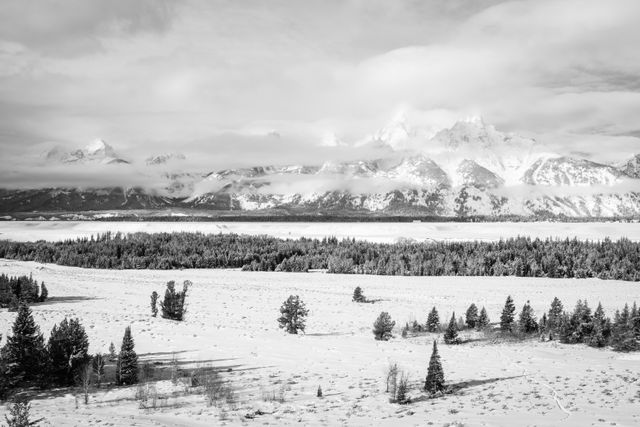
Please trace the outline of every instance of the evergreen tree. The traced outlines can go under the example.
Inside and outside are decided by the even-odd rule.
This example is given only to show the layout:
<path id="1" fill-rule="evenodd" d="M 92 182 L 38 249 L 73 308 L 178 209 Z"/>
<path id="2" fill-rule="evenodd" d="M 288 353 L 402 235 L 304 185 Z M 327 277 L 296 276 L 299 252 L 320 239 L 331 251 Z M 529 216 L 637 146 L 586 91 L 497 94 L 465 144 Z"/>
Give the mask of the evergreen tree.
<path id="1" fill-rule="evenodd" d="M 87 363 L 89 359 L 88 351 L 89 343 L 87 334 L 77 318 L 69 321 L 66 317 L 58 326 L 54 325 L 50 335 L 47 347 L 49 357 L 50 369 L 51 374 L 57 383 L 65 385 L 72 385 L 79 368 Z"/>
<path id="2" fill-rule="evenodd" d="M 152 315 L 152 317 L 156 317 L 158 312 L 157 303 L 158 297 L 158 293 L 155 291 L 153 291 L 151 295 L 151 299 L 150 303 Z"/>
<path id="3" fill-rule="evenodd" d="M 111 342 L 108 350 L 109 352 L 109 360 L 113 362 L 114 361 L 117 359 L 116 349 L 114 344 L 115 343 Z"/>
<path id="4" fill-rule="evenodd" d="M 427 321 L 426 328 L 428 332 L 438 332 L 440 327 L 440 321 L 438 312 L 436 308 L 437 307 L 433 307 L 428 316 Z"/>
<path id="5" fill-rule="evenodd" d="M 444 392 L 445 388 L 444 383 L 445 383 L 443 370 L 438 352 L 436 340 L 434 340 L 432 354 L 429 362 L 428 371 L 425 382 L 424 390 L 432 394 Z"/>
<path id="6" fill-rule="evenodd" d="M 360 286 L 357 286 L 354 290 L 352 300 L 355 302 L 362 303 L 366 302 L 366 297 L 363 295 L 362 290 Z"/>
<path id="7" fill-rule="evenodd" d="M 48 297 L 48 290 L 44 282 L 44 280 L 41 284 L 41 288 L 39 300 L 42 302 L 46 301 Z"/>
<path id="8" fill-rule="evenodd" d="M 547 318 L 547 314 L 545 313 L 544 312 L 542 316 L 540 319 L 539 326 L 539 330 L 542 331 L 546 331 L 547 327 L 547 322 L 548 324 Z"/>
<path id="9" fill-rule="evenodd" d="M 30 410 L 31 408 L 29 402 L 15 402 L 9 409 L 9 416 L 5 415 L 5 419 L 7 423 L 7 427 L 25 427 L 34 426 L 38 424 L 43 419 L 40 419 L 33 421 L 30 420 Z"/>
<path id="10" fill-rule="evenodd" d="M 414 320 L 412 324 L 412 332 L 417 333 L 422 332 L 423 330 L 423 326 L 416 320 Z"/>
<path id="11" fill-rule="evenodd" d="M 468 328 L 472 329 L 476 328 L 479 317 L 478 314 L 478 309 L 477 307 L 473 302 L 469 307 L 466 312 L 466 319 L 465 321 Z"/>
<path id="12" fill-rule="evenodd" d="M 484 306 L 483 306 L 480 312 L 476 326 L 478 330 L 482 330 L 486 328 L 490 325 L 490 320 L 486 310 Z"/>
<path id="13" fill-rule="evenodd" d="M 458 335 L 458 328 L 455 317 L 455 313 L 453 313 L 450 321 L 444 335 L 444 340 L 446 344 L 459 344 L 460 342 Z"/>
<path id="14" fill-rule="evenodd" d="M 535 319 L 533 311 L 528 300 L 525 305 L 524 305 L 520 314 L 518 325 L 521 332 L 527 334 L 533 333 L 538 331 L 538 325 Z"/>
<path id="15" fill-rule="evenodd" d="M 389 340 L 392 336 L 392 331 L 395 325 L 395 321 L 392 321 L 390 316 L 387 312 L 381 312 L 376 320 L 373 325 L 373 333 L 376 340 L 381 340 L 385 341 Z"/>
<path id="16" fill-rule="evenodd" d="M 560 328 L 562 319 L 562 315 L 564 311 L 563 306 L 560 300 L 556 297 L 554 297 L 549 310 L 547 318 L 547 330 L 550 334 L 550 338 L 553 339 L 553 336 L 558 333 Z"/>
<path id="17" fill-rule="evenodd" d="M 118 356 L 116 367 L 116 381 L 118 385 L 124 385 L 122 384 L 130 385 L 138 382 L 138 358 L 136 353 L 134 350 L 134 342 L 131 333 L 131 327 L 127 325 L 123 338 L 120 352 Z"/>
<path id="18" fill-rule="evenodd" d="M 281 329 L 285 329 L 287 333 L 296 334 L 300 331 L 304 332 L 306 319 L 308 312 L 303 301 L 299 299 L 299 295 L 290 295 L 287 300 L 284 301 L 280 309 L 281 316 L 278 320 L 279 326 Z"/>
<path id="19" fill-rule="evenodd" d="M 3 357 L 9 367 L 9 373 L 10 381 L 15 382 L 29 381 L 33 380 L 40 379 L 46 365 L 46 352 L 43 337 L 32 316 L 31 309 L 23 302 L 19 307 L 17 316 L 12 327 L 12 335 L 7 338 L 7 342 L 3 350 Z"/>
<path id="20" fill-rule="evenodd" d="M 160 302 L 162 317 L 168 319 L 182 321 L 186 312 L 185 305 L 186 298 L 189 287 L 193 284 L 186 279 L 183 284 L 183 291 L 176 291 L 174 281 L 167 282 L 165 293 L 164 300 Z"/>
<path id="21" fill-rule="evenodd" d="M 515 306 L 513 300 L 509 294 L 506 301 L 502 312 L 500 320 L 500 328 L 502 332 L 511 332 L 513 325 L 514 320 Z"/>

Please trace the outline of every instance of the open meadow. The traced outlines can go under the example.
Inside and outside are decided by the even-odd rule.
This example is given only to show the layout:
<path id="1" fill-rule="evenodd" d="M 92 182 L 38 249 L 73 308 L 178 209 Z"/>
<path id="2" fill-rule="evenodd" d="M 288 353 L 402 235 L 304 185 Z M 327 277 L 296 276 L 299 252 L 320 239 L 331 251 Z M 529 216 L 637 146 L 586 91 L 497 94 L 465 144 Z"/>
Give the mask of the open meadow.
<path id="1" fill-rule="evenodd" d="M 130 325 L 141 362 L 150 361 L 158 371 L 179 365 L 179 374 L 194 368 L 216 367 L 230 383 L 235 393 L 234 403 L 209 406 L 202 392 L 185 378 L 155 380 L 143 386 L 93 388 L 86 406 L 76 388 L 36 392 L 32 404 L 32 418 L 45 417 L 41 425 L 63 426 L 135 425 L 139 426 L 284 425 L 463 425 L 467 426 L 560 425 L 632 426 L 640 424 L 640 355 L 532 339 L 520 342 L 489 341 L 476 331 L 460 333 L 471 341 L 461 345 L 444 345 L 441 334 L 419 334 L 401 338 L 401 326 L 416 319 L 423 324 L 431 307 L 436 306 L 444 323 L 454 310 L 459 317 L 472 302 L 485 307 L 493 324 L 498 321 L 507 294 L 513 297 L 517 310 L 529 299 L 537 317 L 547 310 L 555 295 L 570 310 L 578 299 L 586 299 L 593 309 L 600 301 L 609 317 L 626 302 L 640 299 L 639 283 L 590 279 L 557 279 L 501 277 L 400 277 L 303 273 L 245 272 L 234 270 L 108 270 L 86 269 L 0 259 L 0 271 L 11 276 L 32 274 L 47 284 L 51 299 L 32 307 L 35 319 L 47 339 L 52 326 L 66 317 L 78 317 L 88 333 L 91 353 L 106 353 L 111 341 L 119 347 L 125 327 Z M 187 299 L 187 314 L 183 323 L 150 316 L 149 297 L 153 289 L 162 295 L 167 280 L 194 282 Z M 278 328 L 279 307 L 290 294 L 298 294 L 309 310 L 306 334 L 288 335 Z M 446 382 L 456 392 L 430 400 L 422 390 L 434 338 L 438 340 Z M 409 376 L 411 405 L 390 404 L 386 389 L 386 370 L 394 362 Z M 397 323 L 392 340 L 386 342 L 373 340 L 372 324 L 381 311 L 387 311 Z M 350 300 L 355 287 L 360 285 L 368 298 L 381 300 L 373 304 L 357 304 Z M 6 336 L 16 315 L 0 309 L 0 333 Z M 324 397 L 315 395 L 321 385 Z"/>

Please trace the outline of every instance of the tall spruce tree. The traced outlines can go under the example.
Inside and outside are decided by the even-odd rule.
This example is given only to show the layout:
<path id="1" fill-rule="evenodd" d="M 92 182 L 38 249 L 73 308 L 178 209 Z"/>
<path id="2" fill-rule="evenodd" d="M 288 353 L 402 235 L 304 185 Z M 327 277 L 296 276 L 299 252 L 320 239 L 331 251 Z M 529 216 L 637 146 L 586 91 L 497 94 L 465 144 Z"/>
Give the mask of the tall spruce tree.
<path id="1" fill-rule="evenodd" d="M 476 328 L 479 330 L 482 330 L 488 327 L 490 323 L 490 320 L 486 310 L 484 306 L 483 306 L 478 317 L 478 320 L 476 324 Z"/>
<path id="2" fill-rule="evenodd" d="M 438 332 L 440 328 L 440 320 L 438 312 L 436 308 L 437 307 L 433 307 L 429 314 L 427 319 L 426 328 L 428 332 Z"/>
<path id="3" fill-rule="evenodd" d="M 449 323 L 444 335 L 444 340 L 446 344 L 459 344 L 460 342 L 458 335 L 458 326 L 456 322 L 455 313 L 454 312 Z"/>
<path id="4" fill-rule="evenodd" d="M 501 314 L 500 323 L 500 330 L 503 332 L 511 332 L 513 326 L 514 320 L 515 306 L 513 300 L 509 294 L 506 300 L 505 305 Z"/>
<path id="5" fill-rule="evenodd" d="M 41 288 L 39 300 L 42 302 L 46 301 L 48 297 L 48 290 L 44 282 L 45 281 L 41 282 Z"/>
<path id="6" fill-rule="evenodd" d="M 476 328 L 478 320 L 478 310 L 477 306 L 473 303 L 472 303 L 467 310 L 465 314 L 465 322 L 468 328 L 472 329 Z"/>
<path id="7" fill-rule="evenodd" d="M 445 382 L 443 369 L 437 347 L 437 343 L 434 339 L 432 353 L 429 363 L 427 376 L 425 381 L 424 390 L 432 394 L 443 392 L 445 389 Z"/>
<path id="8" fill-rule="evenodd" d="M 7 338 L 7 342 L 2 351 L 4 360 L 9 368 L 9 379 L 12 383 L 37 380 L 41 380 L 46 366 L 46 353 L 43 335 L 33 319 L 31 309 L 24 302 L 19 305 L 17 316 L 12 327 L 12 335 Z"/>
<path id="9" fill-rule="evenodd" d="M 88 352 L 89 340 L 84 328 L 77 318 L 69 320 L 66 318 L 58 325 L 54 325 L 47 345 L 50 367 L 50 372 L 53 378 L 58 384 L 67 385 L 73 384 L 75 377 L 79 372 L 79 368 L 85 365 L 90 359 Z"/>
<path id="10" fill-rule="evenodd" d="M 118 356 L 116 367 L 116 382 L 120 385 L 130 385 L 138 382 L 138 358 L 134 348 L 134 342 L 131 333 L 131 327 L 127 325 L 123 338 L 120 352 Z"/>

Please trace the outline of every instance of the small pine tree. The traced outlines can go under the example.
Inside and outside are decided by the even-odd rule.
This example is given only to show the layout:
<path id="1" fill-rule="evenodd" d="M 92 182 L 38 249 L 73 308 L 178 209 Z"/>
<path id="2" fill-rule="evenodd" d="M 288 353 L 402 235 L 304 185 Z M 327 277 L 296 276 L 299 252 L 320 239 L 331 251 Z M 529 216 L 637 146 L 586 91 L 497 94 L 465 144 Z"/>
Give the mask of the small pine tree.
<path id="1" fill-rule="evenodd" d="M 550 334 L 550 339 L 553 339 L 554 337 L 559 331 L 561 325 L 563 312 L 564 312 L 563 306 L 560 300 L 556 296 L 551 304 L 550 308 L 548 312 L 546 329 Z"/>
<path id="2" fill-rule="evenodd" d="M 306 316 L 309 314 L 303 301 L 300 299 L 298 295 L 290 295 L 287 300 L 284 301 L 280 309 L 281 316 L 278 320 L 279 326 L 281 329 L 285 329 L 288 334 L 298 334 L 298 331 L 305 331 Z"/>
<path id="3" fill-rule="evenodd" d="M 413 333 L 418 333 L 423 331 L 423 326 L 416 320 L 414 320 L 411 328 Z"/>
<path id="4" fill-rule="evenodd" d="M 323 392 L 321 387 L 319 384 L 317 391 L 317 396 L 318 398 L 322 398 L 323 396 Z"/>
<path id="5" fill-rule="evenodd" d="M 43 335 L 41 333 L 32 316 L 31 310 L 26 303 L 22 303 L 19 307 L 18 312 L 12 328 L 12 335 L 7 338 L 7 342 L 5 346 L 2 350 L 2 355 L 9 369 L 9 380 L 14 383 L 41 379 L 46 363 L 46 353 Z"/>
<path id="6" fill-rule="evenodd" d="M 401 334 L 402 338 L 407 338 L 409 329 L 409 326 L 407 322 L 402 330 Z"/>
<path id="7" fill-rule="evenodd" d="M 354 290 L 352 300 L 355 302 L 362 303 L 366 302 L 366 297 L 363 295 L 362 290 L 360 286 L 357 286 Z"/>
<path id="8" fill-rule="evenodd" d="M 408 382 L 408 377 L 405 373 L 401 373 L 399 381 L 396 390 L 394 401 L 400 404 L 406 404 L 410 403 L 410 399 L 408 395 L 408 389 L 409 391 Z"/>
<path id="9" fill-rule="evenodd" d="M 520 314 L 518 325 L 521 333 L 530 334 L 538 331 L 538 325 L 535 319 L 533 310 L 528 300 L 525 305 L 524 305 Z"/>
<path id="10" fill-rule="evenodd" d="M 477 306 L 473 303 L 472 303 L 467 310 L 465 316 L 465 322 L 468 328 L 472 329 L 476 328 L 479 317 L 478 314 L 478 310 Z"/>
<path id="11" fill-rule="evenodd" d="M 425 382 L 424 389 L 429 393 L 433 394 L 443 392 L 445 389 L 444 382 L 445 384 L 444 374 L 440 358 L 438 352 L 436 340 L 434 340 L 433 345 L 432 354 L 429 362 L 428 371 Z"/>
<path id="12" fill-rule="evenodd" d="M 44 280 L 41 284 L 40 296 L 39 298 L 40 302 L 43 302 L 47 300 L 48 296 L 48 290 L 44 282 Z"/>
<path id="13" fill-rule="evenodd" d="M 540 317 L 539 326 L 539 330 L 542 331 L 546 331 L 547 327 L 547 314 L 545 313 L 544 312 L 541 318 Z"/>
<path id="14" fill-rule="evenodd" d="M 514 320 L 515 306 L 513 300 L 509 294 L 506 301 L 502 312 L 500 320 L 500 328 L 502 332 L 511 332 L 513 326 Z"/>
<path id="15" fill-rule="evenodd" d="M 438 332 L 440 327 L 440 320 L 438 312 L 436 308 L 437 307 L 433 307 L 428 316 L 427 321 L 426 328 L 428 332 Z"/>
<path id="16" fill-rule="evenodd" d="M 376 340 L 381 340 L 385 341 L 389 340 L 392 336 L 392 331 L 395 325 L 395 321 L 392 321 L 390 316 L 387 312 L 381 312 L 376 320 L 373 325 L 373 333 Z"/>
<path id="17" fill-rule="evenodd" d="M 476 325 L 477 330 L 482 330 L 488 327 L 490 323 L 490 320 L 486 310 L 484 306 L 483 306 L 481 310 L 477 320 Z"/>
<path id="18" fill-rule="evenodd" d="M 157 317 L 158 310 L 157 305 L 158 297 L 158 293 L 154 290 L 151 295 L 151 299 L 150 303 L 152 315 L 152 317 Z"/>
<path id="19" fill-rule="evenodd" d="M 34 426 L 38 424 L 42 419 L 37 420 L 33 421 L 30 420 L 30 403 L 26 402 L 15 402 L 9 409 L 9 416 L 5 415 L 5 419 L 7 423 L 7 427 L 25 427 Z"/>
<path id="20" fill-rule="evenodd" d="M 446 344 L 459 344 L 460 342 L 458 335 L 458 326 L 455 318 L 455 314 L 454 312 L 444 335 L 444 340 Z"/>
<path id="21" fill-rule="evenodd" d="M 114 361 L 117 359 L 116 349 L 114 344 L 115 343 L 111 342 L 108 350 L 109 352 L 109 361 L 113 362 Z"/>
<path id="22" fill-rule="evenodd" d="M 116 370 L 116 382 L 120 385 L 124 384 L 129 385 L 134 384 L 138 382 L 138 360 L 136 352 L 134 350 L 134 341 L 131 334 L 131 327 L 127 325 L 123 338 L 120 352 L 118 356 Z"/>

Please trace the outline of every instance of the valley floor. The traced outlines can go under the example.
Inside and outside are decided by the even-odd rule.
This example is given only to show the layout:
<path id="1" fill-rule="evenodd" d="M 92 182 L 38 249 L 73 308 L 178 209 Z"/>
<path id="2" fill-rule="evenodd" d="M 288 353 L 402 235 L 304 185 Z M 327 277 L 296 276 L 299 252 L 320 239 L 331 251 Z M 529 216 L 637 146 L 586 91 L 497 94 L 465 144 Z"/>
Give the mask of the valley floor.
<path id="1" fill-rule="evenodd" d="M 140 409 L 136 386 L 92 391 L 86 406 L 75 389 L 44 392 L 32 401 L 32 416 L 46 418 L 42 425 L 61 426 L 137 425 L 142 426 L 280 425 L 429 425 L 502 426 L 525 425 L 552 426 L 627 426 L 640 425 L 640 354 L 623 354 L 605 350 L 532 340 L 518 343 L 492 343 L 481 339 L 459 346 L 445 346 L 436 333 L 401 339 L 400 326 L 415 319 L 424 324 L 430 307 L 437 306 L 442 320 L 462 314 L 471 302 L 485 307 L 495 323 L 508 293 L 514 298 L 518 311 L 528 299 L 538 316 L 542 314 L 556 295 L 571 309 L 578 298 L 587 299 L 593 308 L 600 300 L 608 315 L 628 301 L 640 300 L 638 283 L 616 281 L 498 277 L 402 277 L 329 275 L 320 273 L 256 273 L 232 270 L 136 271 L 93 270 L 0 259 L 0 271 L 10 275 L 30 274 L 46 283 L 52 299 L 33 307 L 34 318 L 47 338 L 52 327 L 66 316 L 80 318 L 89 336 L 91 353 L 105 352 L 112 341 L 119 347 L 124 328 L 130 324 L 140 359 L 166 363 L 175 354 L 181 366 L 213 366 L 221 368 L 237 390 L 238 402 L 234 407 L 209 407 L 202 395 L 183 392 L 189 388 L 166 381 L 156 384 L 160 398 L 156 409 Z M 193 281 L 186 320 L 180 323 L 150 316 L 149 296 L 154 289 L 162 295 L 166 281 L 187 279 Z M 420 390 L 426 374 L 433 339 L 438 339 L 447 384 L 460 388 L 454 395 L 428 400 Z M 291 294 L 298 294 L 310 310 L 305 335 L 287 335 L 276 327 L 280 304 Z M 405 405 L 390 404 L 385 389 L 385 372 L 392 361 L 409 375 L 413 404 Z M 370 326 L 381 311 L 388 311 L 397 324 L 395 337 L 389 342 L 374 341 Z M 354 287 L 361 286 L 367 297 L 382 300 L 374 304 L 357 304 L 350 301 Z M 15 314 L 0 309 L 0 334 L 9 333 Z M 324 398 L 315 397 L 318 386 L 322 387 Z M 244 416 L 262 411 L 251 420 Z M 282 402 L 274 401 L 270 396 L 282 397 Z M 0 409 L 0 420 L 5 412 L 4 404 Z M 468 338 L 482 338 L 472 332 Z"/>

